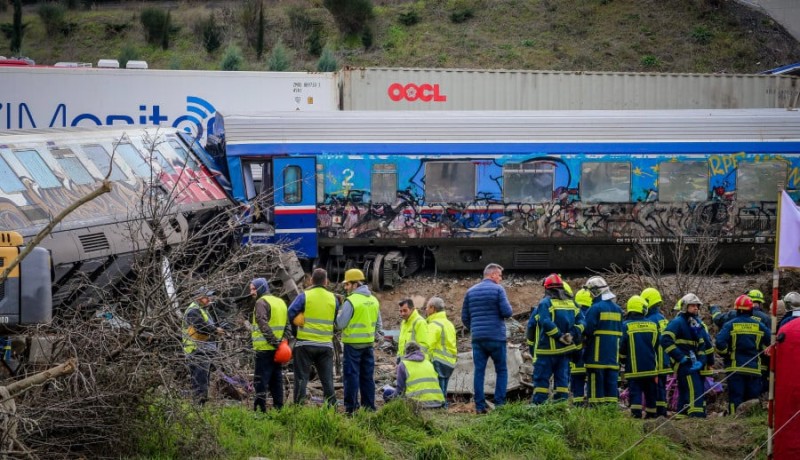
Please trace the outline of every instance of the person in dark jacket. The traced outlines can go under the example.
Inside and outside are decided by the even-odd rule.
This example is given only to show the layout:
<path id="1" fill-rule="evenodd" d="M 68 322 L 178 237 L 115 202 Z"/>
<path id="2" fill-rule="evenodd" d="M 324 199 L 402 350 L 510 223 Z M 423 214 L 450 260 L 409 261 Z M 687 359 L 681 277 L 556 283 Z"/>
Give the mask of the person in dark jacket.
<path id="1" fill-rule="evenodd" d="M 695 294 L 689 293 L 679 300 L 681 311 L 668 325 L 661 339 L 661 343 L 665 350 L 670 356 L 678 383 L 678 408 L 680 413 L 675 416 L 682 419 L 687 416 L 705 418 L 706 414 L 705 409 L 704 387 L 700 373 L 706 362 L 706 333 L 698 314 L 702 302 Z"/>
<path id="2" fill-rule="evenodd" d="M 780 328 L 789 323 L 800 316 L 800 293 L 794 291 L 787 293 L 783 300 L 786 308 L 786 313 L 779 323 L 778 327 L 778 331 L 780 331 Z"/>
<path id="3" fill-rule="evenodd" d="M 631 413 L 634 418 L 642 418 L 643 398 L 645 403 L 645 418 L 655 418 L 657 414 L 657 400 L 659 371 L 658 367 L 660 346 L 660 338 L 659 327 L 657 323 L 644 317 L 644 313 L 647 307 L 647 303 L 641 296 L 631 296 L 626 305 L 627 312 L 623 324 L 622 338 L 620 342 L 620 356 L 625 362 L 625 376 L 627 380 L 629 389 Z"/>
<path id="4" fill-rule="evenodd" d="M 716 337 L 716 351 L 724 358 L 726 372 L 730 373 L 728 377 L 729 407 L 729 415 L 734 415 L 737 407 L 744 401 L 758 398 L 761 393 L 761 373 L 758 355 L 767 348 L 771 338 L 771 332 L 767 326 L 752 316 L 753 302 L 747 295 L 742 295 L 736 299 L 734 306 L 737 316 L 725 324 Z"/>
<path id="5" fill-rule="evenodd" d="M 492 359 L 497 374 L 494 401 L 497 406 L 505 404 L 508 376 L 506 357 L 506 330 L 504 319 L 511 317 L 512 310 L 504 288 L 500 285 L 503 269 L 500 265 L 492 263 L 485 267 L 483 280 L 469 289 L 464 298 L 462 306 L 462 323 L 472 336 L 472 345 L 475 370 L 473 383 L 476 413 L 487 413 L 484 389 L 485 372 L 488 359 Z"/>
<path id="6" fill-rule="evenodd" d="M 442 408 L 445 404 L 445 397 L 438 383 L 438 374 L 433 365 L 426 357 L 422 350 L 420 345 L 413 341 L 407 341 L 405 345 L 405 353 L 397 367 L 397 395 L 406 397 L 417 402 L 425 408 Z"/>
<path id="7" fill-rule="evenodd" d="M 254 411 L 266 412 L 267 388 L 273 397 L 273 406 L 277 409 L 282 408 L 284 402 L 282 364 L 275 362 L 275 353 L 282 340 L 288 339 L 291 333 L 290 324 L 288 320 L 288 309 L 285 303 L 281 298 L 270 295 L 267 281 L 263 278 L 254 278 L 250 284 L 250 293 L 256 300 L 251 322 L 251 336 L 253 349 L 255 353 L 254 385 L 255 389 Z"/>
<path id="8" fill-rule="evenodd" d="M 550 382 L 552 377 L 554 382 L 554 401 L 565 400 L 569 397 L 570 357 L 578 348 L 575 342 L 579 342 L 583 332 L 583 316 L 579 308 L 571 297 L 564 291 L 564 284 L 560 276 L 556 274 L 552 274 L 544 280 L 545 296 L 539 304 L 537 310 L 538 328 L 541 332 L 536 347 L 536 362 L 533 375 L 534 385 L 533 404 L 540 404 L 548 401 Z"/>
<path id="9" fill-rule="evenodd" d="M 605 280 L 599 276 L 588 278 L 585 288 L 589 290 L 593 298 L 593 303 L 586 314 L 586 326 L 584 332 L 586 336 L 586 349 L 584 356 L 587 371 L 589 394 L 588 400 L 589 404 L 598 404 L 603 403 L 616 404 L 619 398 L 618 383 L 620 363 L 618 353 L 620 340 L 622 336 L 622 309 L 613 301 L 616 297 L 610 290 Z"/>
<path id="10" fill-rule="evenodd" d="M 296 297 L 289 307 L 288 318 L 290 324 L 296 324 L 298 328 L 293 352 L 294 374 L 294 403 L 303 404 L 306 398 L 306 389 L 311 373 L 311 366 L 315 368 L 323 389 L 323 394 L 326 404 L 330 406 L 336 406 L 336 398 L 334 388 L 334 350 L 333 346 L 334 324 L 338 308 L 338 301 L 333 293 L 327 290 L 328 280 L 326 269 L 318 268 L 312 272 L 311 279 L 312 286 Z"/>
<path id="11" fill-rule="evenodd" d="M 570 365 L 570 388 L 573 400 L 573 403 L 580 405 L 585 403 L 586 385 L 586 371 L 584 354 L 585 350 L 585 343 L 576 343 L 577 348 L 572 354 L 572 359 Z M 581 289 L 576 293 L 574 298 L 575 302 L 581 310 L 581 314 L 584 318 L 584 328 L 585 326 L 585 316 L 592 304 L 593 299 L 590 292 L 585 289 Z"/>
<path id="12" fill-rule="evenodd" d="M 656 399 L 657 416 L 667 416 L 666 385 L 667 377 L 673 373 L 670 363 L 669 356 L 661 345 L 659 336 L 658 351 L 659 354 L 658 359 L 658 389 Z M 661 309 L 663 302 L 660 292 L 656 288 L 648 287 L 642 291 L 641 296 L 647 303 L 647 311 L 645 318 L 658 324 L 660 337 L 664 332 L 669 322 L 662 313 Z"/>
<path id="13" fill-rule="evenodd" d="M 182 324 L 182 343 L 184 352 L 186 356 L 191 378 L 191 383 L 194 400 L 201 405 L 207 401 L 211 362 L 217 349 L 217 339 L 224 334 L 224 330 L 217 326 L 208 309 L 215 291 L 202 286 L 197 292 L 194 301 L 189 305 L 184 313 Z"/>

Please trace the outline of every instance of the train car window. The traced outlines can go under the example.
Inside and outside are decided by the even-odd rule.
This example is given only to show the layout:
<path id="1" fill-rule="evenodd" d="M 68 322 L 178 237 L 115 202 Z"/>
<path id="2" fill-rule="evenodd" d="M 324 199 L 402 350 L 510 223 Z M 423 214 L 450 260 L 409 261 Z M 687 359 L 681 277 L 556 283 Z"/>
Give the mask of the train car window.
<path id="1" fill-rule="evenodd" d="M 52 149 L 50 152 L 71 181 L 79 185 L 85 185 L 94 183 L 95 180 L 83 164 L 69 148 L 63 148 L 59 149 Z"/>
<path id="2" fill-rule="evenodd" d="M 0 190 L 6 193 L 13 193 L 25 191 L 25 186 L 19 179 L 14 171 L 10 167 L 4 158 L 0 157 Z"/>
<path id="3" fill-rule="evenodd" d="M 256 196 L 265 192 L 269 189 L 268 178 L 264 175 L 268 173 L 268 165 L 261 162 L 244 162 L 242 172 L 243 170 L 245 192 L 248 200 L 253 200 Z"/>
<path id="4" fill-rule="evenodd" d="M 317 203 L 323 203 L 325 199 L 325 185 L 324 166 L 318 162 L 316 165 L 316 197 Z"/>
<path id="5" fill-rule="evenodd" d="M 708 166 L 706 162 L 688 161 L 680 161 L 678 162 L 663 162 L 659 164 L 658 193 L 658 200 L 664 202 L 695 202 L 708 200 Z"/>
<path id="6" fill-rule="evenodd" d="M 631 186 L 631 168 L 629 162 L 616 162 L 612 163 L 583 163 L 581 168 L 580 191 L 581 202 L 629 202 Z"/>
<path id="7" fill-rule="evenodd" d="M 112 165 L 111 157 L 108 153 L 105 148 L 100 145 L 94 144 L 80 146 L 88 157 L 104 177 L 108 173 L 110 167 L 111 169 L 111 173 L 109 179 L 113 181 L 122 181 L 127 179 L 127 176 L 116 163 Z"/>
<path id="8" fill-rule="evenodd" d="M 425 164 L 425 198 L 428 203 L 441 202 L 469 202 L 475 198 L 476 173 L 474 164 L 468 161 L 454 162 L 430 162 Z"/>
<path id="9" fill-rule="evenodd" d="M 169 174 L 175 174 L 176 171 L 163 154 L 158 150 L 154 150 L 154 155 L 156 159 L 161 167 L 163 171 Z"/>
<path id="10" fill-rule="evenodd" d="M 370 195 L 371 193 L 371 202 L 376 203 L 394 203 L 397 193 L 397 173 L 395 164 L 374 164 L 372 170 Z"/>
<path id="11" fill-rule="evenodd" d="M 779 161 L 766 161 L 757 163 L 747 162 L 742 162 L 738 164 L 737 170 L 736 199 L 742 201 L 760 201 L 773 202 L 777 201 L 777 183 L 786 184 L 787 176 L 787 168 L 786 163 Z"/>
<path id="12" fill-rule="evenodd" d="M 555 166 L 551 163 L 538 162 L 534 163 L 511 163 L 503 165 L 503 193 L 505 202 L 520 202 L 525 203 L 548 202 L 552 200 L 554 183 Z"/>
<path id="13" fill-rule="evenodd" d="M 174 139 L 169 139 L 168 143 L 179 155 L 184 164 L 188 167 L 193 170 L 199 169 L 197 162 L 190 156 L 189 156 L 187 151 L 180 142 Z"/>
<path id="14" fill-rule="evenodd" d="M 55 175 L 36 150 L 23 150 L 13 152 L 23 166 L 30 174 L 32 179 L 42 188 L 53 188 L 61 186 L 61 184 Z"/>
<path id="15" fill-rule="evenodd" d="M 149 165 L 145 160 L 140 153 L 132 144 L 124 143 L 119 143 L 116 148 L 123 159 L 133 170 L 136 175 L 142 178 L 149 178 L 151 175 L 151 169 Z"/>
<path id="16" fill-rule="evenodd" d="M 283 170 L 284 188 L 284 202 L 287 204 L 294 204 L 302 202 L 302 183 L 301 168 L 298 166 L 288 166 Z"/>

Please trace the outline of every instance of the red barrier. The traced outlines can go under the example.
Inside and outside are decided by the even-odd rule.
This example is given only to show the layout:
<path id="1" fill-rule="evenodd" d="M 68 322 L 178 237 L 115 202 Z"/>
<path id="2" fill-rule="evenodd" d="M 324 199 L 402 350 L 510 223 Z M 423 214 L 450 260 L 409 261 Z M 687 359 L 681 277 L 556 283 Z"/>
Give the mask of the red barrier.
<path id="1" fill-rule="evenodd" d="M 800 321 L 795 320 L 783 327 L 780 332 L 785 334 L 785 339 L 778 344 L 771 358 L 776 360 L 775 371 L 775 382 L 774 421 L 773 458 L 780 460 L 800 458 L 800 413 Z"/>

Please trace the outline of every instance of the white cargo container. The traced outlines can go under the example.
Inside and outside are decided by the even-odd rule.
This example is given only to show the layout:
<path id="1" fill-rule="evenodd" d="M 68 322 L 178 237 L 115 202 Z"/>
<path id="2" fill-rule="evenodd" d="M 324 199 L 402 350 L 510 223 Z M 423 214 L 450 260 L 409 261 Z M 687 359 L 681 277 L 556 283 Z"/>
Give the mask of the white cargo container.
<path id="1" fill-rule="evenodd" d="M 215 111 L 223 107 L 229 112 L 245 113 L 268 110 L 337 110 L 337 91 L 335 75 L 330 73 L 246 72 L 150 70 L 146 72 L 120 69 L 0 67 L 0 87 L 5 89 L 0 95 L 0 131 L 53 127 L 123 125 L 156 125 L 180 127 L 202 137 L 213 129 Z"/>
<path id="2" fill-rule="evenodd" d="M 800 81 L 798 77 L 762 75 L 625 73 L 442 69 L 377 68 L 352 68 L 342 70 L 339 74 L 342 98 L 340 107 L 344 110 L 524 110 L 653 109 L 783 108 L 797 103 Z"/>

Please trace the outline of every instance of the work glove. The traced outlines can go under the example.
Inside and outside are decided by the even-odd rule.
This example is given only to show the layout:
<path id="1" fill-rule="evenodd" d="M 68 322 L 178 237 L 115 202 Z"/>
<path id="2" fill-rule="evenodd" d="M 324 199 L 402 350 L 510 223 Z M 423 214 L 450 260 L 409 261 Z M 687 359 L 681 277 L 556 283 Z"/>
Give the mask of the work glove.
<path id="1" fill-rule="evenodd" d="M 695 373 L 700 371 L 703 367 L 703 363 L 699 361 L 697 361 L 693 363 L 690 369 L 690 372 Z"/>
<path id="2" fill-rule="evenodd" d="M 567 333 L 560 335 L 559 340 L 560 342 L 565 345 L 571 345 L 573 342 L 573 338 L 572 334 L 568 333 Z"/>
<path id="3" fill-rule="evenodd" d="M 570 331 L 573 341 L 574 344 L 579 345 L 582 343 L 583 339 L 581 331 L 576 327 L 573 327 Z"/>

